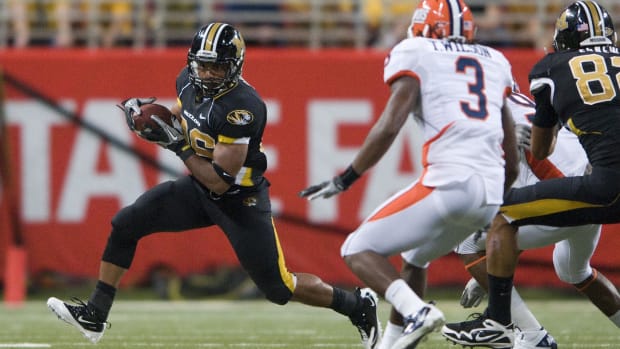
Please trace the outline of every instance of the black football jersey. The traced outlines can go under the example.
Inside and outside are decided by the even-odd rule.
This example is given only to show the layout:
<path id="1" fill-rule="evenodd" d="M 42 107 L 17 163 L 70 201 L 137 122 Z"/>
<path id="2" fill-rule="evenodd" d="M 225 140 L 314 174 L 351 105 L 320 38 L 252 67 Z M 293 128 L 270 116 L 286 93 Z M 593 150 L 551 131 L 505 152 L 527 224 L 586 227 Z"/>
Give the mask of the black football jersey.
<path id="1" fill-rule="evenodd" d="M 250 187 L 261 182 L 267 163 L 266 157 L 261 148 L 262 138 L 267 119 L 266 105 L 255 89 L 248 84 L 242 79 L 233 87 L 211 98 L 197 97 L 196 92 L 190 81 L 187 69 L 183 69 L 179 74 L 176 81 L 176 87 L 178 100 L 181 104 L 182 127 L 186 137 L 196 154 L 212 160 L 214 147 L 216 143 L 243 144 L 248 144 L 248 152 L 244 164 L 236 178 L 235 185 L 246 187 Z"/>
<path id="2" fill-rule="evenodd" d="M 529 75 L 531 92 L 536 102 L 536 114 L 532 122 L 539 127 L 552 127 L 559 123 L 568 128 L 578 136 L 591 164 L 620 170 L 620 54 L 618 48 L 611 46 L 600 46 L 577 50 L 552 53 L 547 55 L 534 66 Z"/>

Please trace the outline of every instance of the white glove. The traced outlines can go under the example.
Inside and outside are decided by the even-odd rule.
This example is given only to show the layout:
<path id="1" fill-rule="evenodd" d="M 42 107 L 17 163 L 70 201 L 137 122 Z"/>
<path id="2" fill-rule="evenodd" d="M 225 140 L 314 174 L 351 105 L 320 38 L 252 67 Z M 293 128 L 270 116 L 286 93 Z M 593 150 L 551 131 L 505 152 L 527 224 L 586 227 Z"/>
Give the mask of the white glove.
<path id="1" fill-rule="evenodd" d="M 520 150 L 530 150 L 531 138 L 531 127 L 527 125 L 521 124 L 516 124 L 515 127 L 517 145 Z"/>
<path id="2" fill-rule="evenodd" d="M 344 185 L 340 176 L 336 176 L 331 180 L 323 182 L 317 185 L 313 185 L 301 191 L 299 194 L 300 197 L 305 197 L 309 200 L 313 200 L 317 198 L 322 197 L 326 199 L 331 197 L 341 192 L 346 189 L 345 185 Z"/>
<path id="3" fill-rule="evenodd" d="M 145 104 L 149 104 L 153 103 L 156 99 L 155 97 L 150 97 L 148 98 L 130 98 L 123 101 L 117 106 L 122 109 L 125 115 L 127 124 L 132 131 L 136 131 L 134 121 L 132 115 L 140 115 L 141 111 L 140 107 Z"/>
<path id="4" fill-rule="evenodd" d="M 460 300 L 460 304 L 465 308 L 477 307 L 486 296 L 486 292 L 474 278 L 471 278 L 466 285 L 462 293 Z"/>
<path id="5" fill-rule="evenodd" d="M 170 149 L 172 145 L 182 142 L 185 142 L 185 139 L 183 135 L 182 128 L 181 124 L 175 116 L 172 117 L 172 122 L 173 126 L 169 125 L 156 115 L 151 115 L 150 118 L 158 124 L 163 130 L 165 135 L 165 139 L 161 139 L 156 142 L 165 148 Z"/>
<path id="6" fill-rule="evenodd" d="M 304 197 L 309 200 L 313 200 L 320 197 L 327 199 L 339 193 L 348 189 L 360 176 L 353 168 L 351 164 L 344 172 L 328 181 L 325 181 L 319 184 L 308 187 L 298 193 L 299 197 Z"/>

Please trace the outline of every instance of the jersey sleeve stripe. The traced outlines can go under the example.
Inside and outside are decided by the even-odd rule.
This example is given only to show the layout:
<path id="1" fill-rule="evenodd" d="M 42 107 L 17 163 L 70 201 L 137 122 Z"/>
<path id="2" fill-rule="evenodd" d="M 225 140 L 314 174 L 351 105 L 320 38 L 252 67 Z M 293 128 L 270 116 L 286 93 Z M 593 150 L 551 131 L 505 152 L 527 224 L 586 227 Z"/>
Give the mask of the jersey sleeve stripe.
<path id="1" fill-rule="evenodd" d="M 222 135 L 218 135 L 218 143 L 231 144 L 249 144 L 250 140 L 250 137 L 236 138 L 229 137 Z"/>
<path id="2" fill-rule="evenodd" d="M 415 73 L 411 71 L 405 70 L 401 71 L 400 71 L 391 76 L 386 82 L 390 86 L 392 82 L 401 77 L 405 76 L 409 76 L 419 81 L 421 81 L 420 80 L 419 76 Z"/>

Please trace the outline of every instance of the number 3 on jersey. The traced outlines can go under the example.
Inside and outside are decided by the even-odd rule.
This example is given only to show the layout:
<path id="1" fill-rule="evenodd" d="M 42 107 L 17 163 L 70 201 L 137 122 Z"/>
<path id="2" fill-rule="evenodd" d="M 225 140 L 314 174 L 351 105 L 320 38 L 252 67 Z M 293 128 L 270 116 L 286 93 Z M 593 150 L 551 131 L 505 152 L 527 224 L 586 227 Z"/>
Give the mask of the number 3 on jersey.
<path id="1" fill-rule="evenodd" d="M 478 105 L 472 108 L 471 103 L 462 100 L 460 104 L 462 111 L 470 118 L 482 119 L 486 118 L 488 114 L 487 107 L 487 101 L 486 96 L 484 93 L 484 76 L 482 67 L 478 61 L 469 57 L 460 57 L 456 62 L 456 73 L 467 74 L 469 69 L 473 69 L 475 79 L 473 83 L 469 83 L 468 86 L 469 93 L 475 95 L 478 100 Z"/>
<path id="2" fill-rule="evenodd" d="M 590 55 L 576 56 L 569 61 L 571 72 L 576 81 L 577 89 L 582 101 L 586 104 L 591 105 L 603 102 L 611 101 L 617 94 L 618 87 L 620 86 L 620 73 L 615 74 L 616 85 L 613 82 L 608 71 L 609 69 L 604 58 L 596 54 L 588 54 Z M 611 57 L 611 65 L 616 68 L 620 68 L 620 57 Z"/>

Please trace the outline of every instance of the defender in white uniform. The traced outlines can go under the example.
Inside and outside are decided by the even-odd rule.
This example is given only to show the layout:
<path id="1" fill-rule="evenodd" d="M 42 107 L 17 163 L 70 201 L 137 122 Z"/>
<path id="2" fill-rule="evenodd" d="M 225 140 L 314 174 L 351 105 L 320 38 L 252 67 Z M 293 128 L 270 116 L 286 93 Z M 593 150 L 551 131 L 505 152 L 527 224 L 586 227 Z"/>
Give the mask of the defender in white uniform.
<path id="1" fill-rule="evenodd" d="M 443 313 L 434 305 L 425 303 L 407 284 L 388 260 L 389 256 L 408 250 L 415 251 L 415 258 L 422 266 L 449 252 L 473 231 L 480 229 L 490 222 L 501 206 L 504 187 L 511 186 L 518 171 L 518 159 L 513 122 L 506 104 L 506 98 L 511 93 L 512 77 L 510 64 L 500 52 L 485 46 L 472 44 L 474 25 L 471 13 L 462 0 L 425 0 L 419 4 L 414 14 L 410 38 L 405 39 L 392 50 L 385 62 L 384 79 L 391 89 L 391 95 L 380 118 L 373 127 L 351 165 L 344 173 L 320 184 L 307 187 L 299 194 L 310 199 L 330 197 L 346 189 L 365 171 L 375 165 L 387 150 L 412 111 L 421 124 L 424 136 L 423 159 L 424 170 L 421 177 L 382 204 L 345 241 L 340 252 L 348 266 L 362 281 L 392 304 L 405 319 L 405 328 L 393 348 L 414 348 L 429 332 L 439 329 L 445 321 Z"/>
<path id="2" fill-rule="evenodd" d="M 553 255 L 554 268 L 560 280 L 573 285 L 584 294 L 615 324 L 620 328 L 620 295 L 614 285 L 601 273 L 591 267 L 590 260 L 600 239 L 601 225 L 592 224 L 572 227 L 556 227 L 537 225 L 521 226 L 516 240 L 520 250 L 527 250 L 555 244 Z M 526 135 L 519 175 L 513 187 L 519 187 L 536 183 L 540 180 L 581 175 L 588 171 L 588 162 L 585 152 L 581 146 L 576 135 L 562 127 L 558 133 L 554 152 L 547 159 L 540 161 L 534 159 L 528 149 L 529 139 Z M 486 232 L 471 235 L 455 249 L 472 275 L 477 278 L 469 281 L 461 299 L 461 304 L 470 307 L 478 304 L 486 292 L 481 288 L 480 283 L 486 286 L 486 269 L 484 252 L 486 239 Z M 557 348 L 555 341 L 541 326 L 513 288 L 511 307 L 513 322 L 520 330 L 515 343 L 514 349 Z M 530 118 L 535 114 L 534 102 L 526 96 L 519 93 L 513 93 L 508 100 L 517 128 L 528 131 L 531 124 Z M 442 329 L 449 334 L 451 330 L 449 325 Z M 454 335 L 446 337 L 452 339 Z"/>

